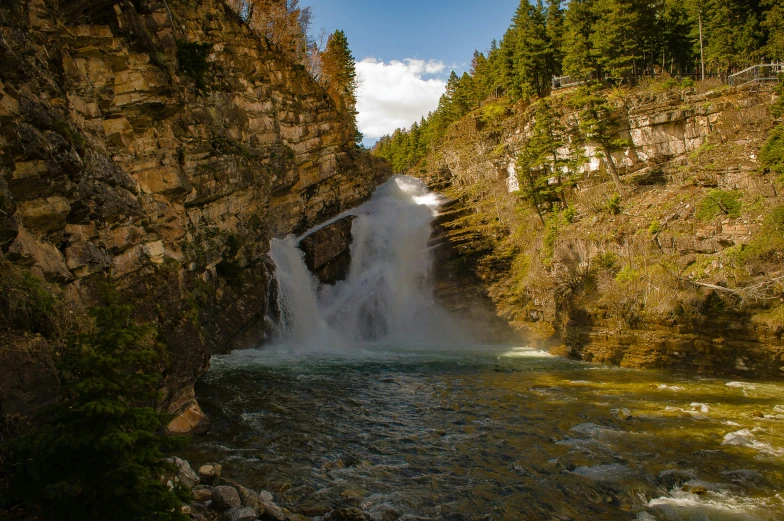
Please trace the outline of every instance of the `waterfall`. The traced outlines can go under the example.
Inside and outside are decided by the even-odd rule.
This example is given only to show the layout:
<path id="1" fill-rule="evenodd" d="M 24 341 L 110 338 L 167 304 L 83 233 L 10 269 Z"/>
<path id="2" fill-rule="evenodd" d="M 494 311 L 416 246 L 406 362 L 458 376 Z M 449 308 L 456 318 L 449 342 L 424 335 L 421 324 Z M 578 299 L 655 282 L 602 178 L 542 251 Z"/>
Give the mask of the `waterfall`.
<path id="1" fill-rule="evenodd" d="M 434 300 L 430 275 L 432 260 L 428 244 L 432 222 L 439 204 L 439 195 L 429 192 L 422 181 L 406 176 L 395 176 L 377 190 L 368 202 L 349 213 L 356 216 L 352 224 L 351 263 L 347 279 L 332 286 L 322 285 L 306 268 L 303 252 L 296 246 L 302 237 L 290 236 L 284 239 L 273 239 L 270 255 L 277 268 L 277 304 L 280 343 L 313 350 L 347 348 L 365 342 L 436 344 L 447 342 L 457 337 L 457 326 Z"/>

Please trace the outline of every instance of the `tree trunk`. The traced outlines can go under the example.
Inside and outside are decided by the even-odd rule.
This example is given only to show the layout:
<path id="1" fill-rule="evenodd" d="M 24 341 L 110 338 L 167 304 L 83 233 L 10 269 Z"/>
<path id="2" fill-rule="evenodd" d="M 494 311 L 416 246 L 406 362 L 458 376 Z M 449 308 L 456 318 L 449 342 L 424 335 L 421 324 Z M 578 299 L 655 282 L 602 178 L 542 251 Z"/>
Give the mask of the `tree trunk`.
<path id="1" fill-rule="evenodd" d="M 704 81 L 705 79 L 705 64 L 704 57 L 703 36 L 703 32 L 702 13 L 700 8 L 699 15 L 699 31 L 700 47 L 701 69 L 701 80 Z"/>
<path id="2" fill-rule="evenodd" d="M 613 157 L 608 146 L 603 144 L 603 150 L 605 155 L 605 159 L 609 168 L 610 174 L 620 197 L 624 195 L 623 187 L 618 173 L 615 165 Z"/>

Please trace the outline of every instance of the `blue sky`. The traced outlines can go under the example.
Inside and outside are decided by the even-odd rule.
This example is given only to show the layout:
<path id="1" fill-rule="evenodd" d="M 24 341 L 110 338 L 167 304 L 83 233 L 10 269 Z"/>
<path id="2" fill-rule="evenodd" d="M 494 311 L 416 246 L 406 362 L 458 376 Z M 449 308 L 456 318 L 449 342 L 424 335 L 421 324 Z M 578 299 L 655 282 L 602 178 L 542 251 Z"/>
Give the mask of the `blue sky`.
<path id="1" fill-rule="evenodd" d="M 468 70 L 474 50 L 486 51 L 492 39 L 500 39 L 509 25 L 520 0 L 394 0 L 381 2 L 376 0 L 300 0 L 302 5 L 309 5 L 313 12 L 313 32 L 317 34 L 323 26 L 329 33 L 339 28 L 345 31 L 353 54 L 358 63 L 357 68 L 361 83 L 358 94 L 359 127 L 366 137 L 365 144 L 370 146 L 379 137 L 401 126 L 408 126 L 436 107 L 450 71 L 454 69 L 459 73 Z"/>

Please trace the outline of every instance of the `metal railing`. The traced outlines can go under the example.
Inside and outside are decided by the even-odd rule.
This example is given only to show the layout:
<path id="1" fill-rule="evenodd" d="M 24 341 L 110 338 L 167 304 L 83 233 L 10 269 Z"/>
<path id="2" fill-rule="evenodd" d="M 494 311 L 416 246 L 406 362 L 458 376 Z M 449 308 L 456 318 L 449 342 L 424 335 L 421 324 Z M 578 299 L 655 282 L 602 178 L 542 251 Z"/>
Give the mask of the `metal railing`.
<path id="1" fill-rule="evenodd" d="M 778 63 L 774 64 L 762 64 L 753 66 L 728 76 L 727 81 L 730 86 L 740 86 L 755 82 L 779 81 L 779 74 L 784 74 L 784 63 Z"/>

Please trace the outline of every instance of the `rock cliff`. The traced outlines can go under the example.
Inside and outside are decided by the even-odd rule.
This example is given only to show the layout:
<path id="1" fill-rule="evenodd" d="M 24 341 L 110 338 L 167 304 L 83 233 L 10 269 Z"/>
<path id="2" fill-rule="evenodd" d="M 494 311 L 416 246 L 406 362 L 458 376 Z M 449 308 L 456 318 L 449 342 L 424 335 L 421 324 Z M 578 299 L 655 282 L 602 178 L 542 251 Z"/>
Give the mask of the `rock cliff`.
<path id="1" fill-rule="evenodd" d="M 303 231 L 363 201 L 390 173 L 380 162 L 353 147 L 349 129 L 324 90 L 301 67 L 289 62 L 281 52 L 254 34 L 220 0 L 113 0 L 31 0 L 7 3 L 0 7 L 0 248 L 7 271 L 21 269 L 55 293 L 58 304 L 77 314 L 100 298 L 99 282 L 109 280 L 136 309 L 139 319 L 154 323 L 168 347 L 169 364 L 165 369 L 165 402 L 172 412 L 188 412 L 176 430 L 187 430 L 199 421 L 198 405 L 193 401 L 193 384 L 212 354 L 255 345 L 263 339 L 270 267 L 266 257 L 270 238 Z M 0 407 L 4 410 L 14 392 L 25 403 L 15 404 L 14 413 L 42 401 L 31 388 L 48 379 L 50 363 L 33 363 L 53 349 L 52 336 L 11 323 L 4 334 L 0 367 L 25 367 L 26 383 L 3 385 Z M 10 355 L 16 345 L 28 353 Z"/>
<path id="2" fill-rule="evenodd" d="M 614 155 L 626 193 L 613 204 L 615 188 L 606 172 L 606 165 L 590 144 L 584 148 L 587 162 L 575 185 L 565 192 L 567 208 L 541 221 L 519 192 L 516 158 L 531 135 L 535 110 L 526 102 L 506 107 L 502 117 L 487 118 L 499 112 L 480 109 L 458 121 L 415 172 L 456 200 L 439 219 L 440 232 L 448 238 L 446 265 L 441 267 L 441 297 L 448 307 L 461 307 L 465 291 L 490 296 L 499 315 L 531 337 L 531 341 L 565 355 L 626 366 L 686 369 L 704 372 L 781 378 L 784 373 L 784 349 L 781 304 L 781 249 L 773 245 L 780 241 L 781 180 L 761 170 L 756 158 L 773 124 L 769 108 L 775 96 L 767 87 L 677 89 L 654 86 L 609 93 L 615 108 L 613 134 L 629 143 Z M 568 107 L 569 90 L 556 93 L 552 100 L 567 125 L 574 122 L 578 112 Z M 735 211 L 714 200 L 727 197 Z M 753 296 L 747 288 L 766 288 Z"/>

